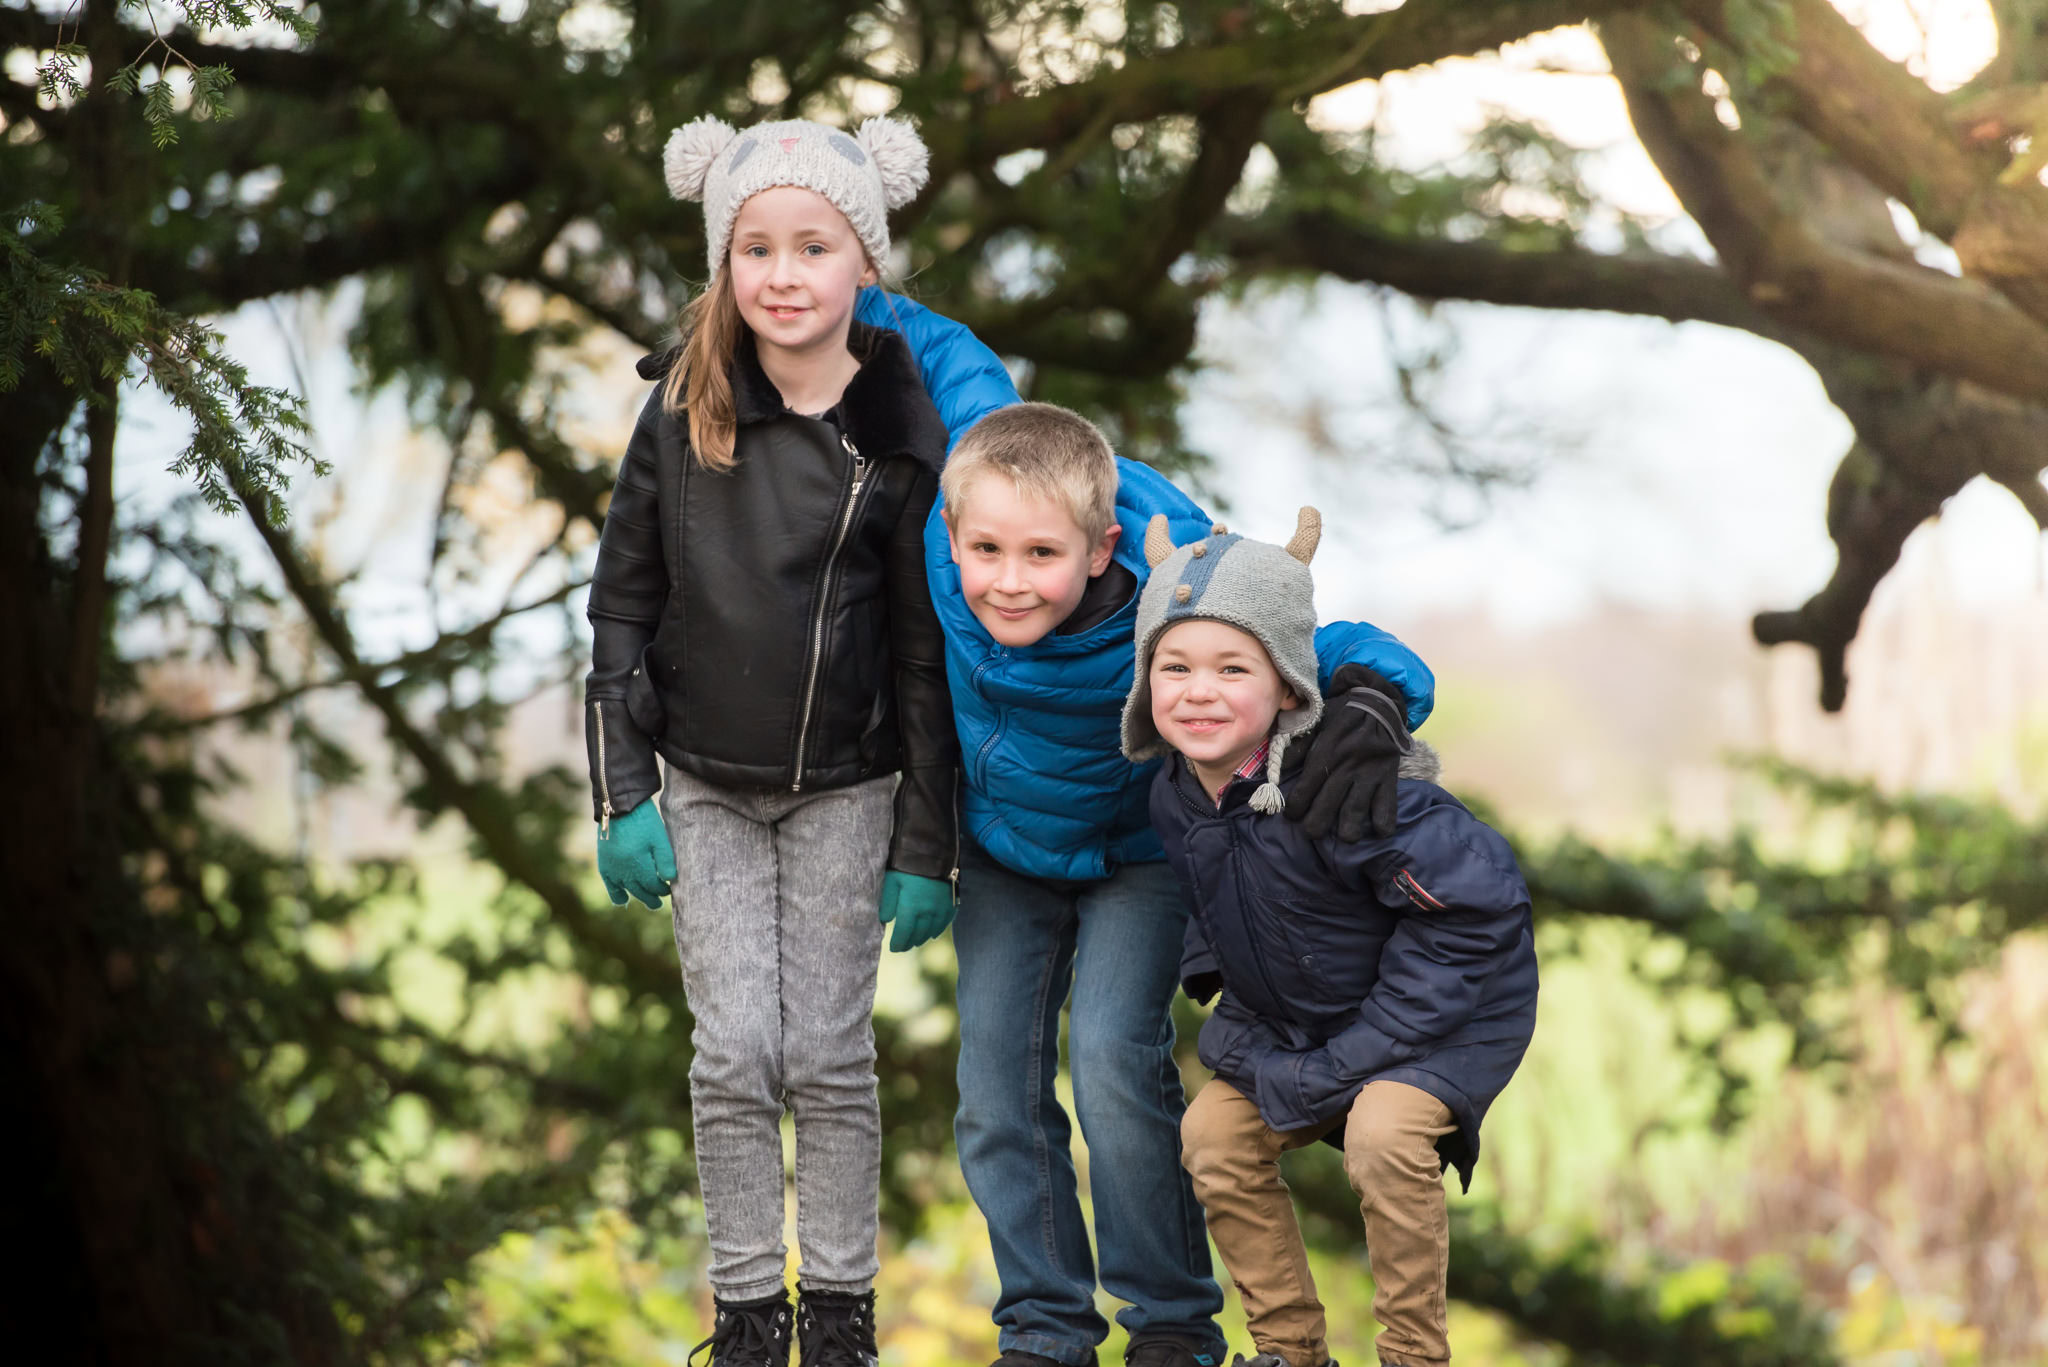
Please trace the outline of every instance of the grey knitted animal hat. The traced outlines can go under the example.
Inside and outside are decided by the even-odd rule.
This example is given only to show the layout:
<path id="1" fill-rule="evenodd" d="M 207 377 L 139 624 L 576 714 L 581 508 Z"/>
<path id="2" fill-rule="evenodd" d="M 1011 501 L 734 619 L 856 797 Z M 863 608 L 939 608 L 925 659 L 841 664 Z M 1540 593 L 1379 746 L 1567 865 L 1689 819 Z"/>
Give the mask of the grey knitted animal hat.
<path id="1" fill-rule="evenodd" d="M 815 122 L 794 120 L 761 123 L 741 133 L 714 116 L 703 116 L 674 130 L 665 146 L 665 179 L 675 199 L 704 201 L 708 264 L 713 278 L 725 262 L 734 222 L 741 207 L 753 194 L 778 186 L 800 186 L 822 195 L 845 215 L 871 260 L 884 263 L 889 247 L 887 212 L 910 202 L 927 181 L 929 151 L 909 123 L 893 118 L 870 118 L 853 134 Z"/>
<path id="2" fill-rule="evenodd" d="M 1174 548 L 1164 515 L 1154 517 L 1148 527 L 1144 549 L 1152 572 L 1140 598 L 1135 630 L 1136 658 L 1133 685 L 1122 716 L 1122 749 L 1135 763 L 1168 749 L 1152 720 L 1148 665 L 1159 637 L 1170 627 L 1185 620 L 1216 619 L 1256 637 L 1301 705 L 1279 714 L 1268 754 L 1266 779 L 1250 801 L 1261 812 L 1277 812 L 1285 806 L 1278 784 L 1286 744 L 1317 725 L 1322 711 L 1314 643 L 1313 581 L 1309 565 L 1321 536 L 1321 517 L 1314 507 L 1301 508 L 1295 534 L 1285 546 L 1245 539 L 1216 524 L 1210 537 Z"/>

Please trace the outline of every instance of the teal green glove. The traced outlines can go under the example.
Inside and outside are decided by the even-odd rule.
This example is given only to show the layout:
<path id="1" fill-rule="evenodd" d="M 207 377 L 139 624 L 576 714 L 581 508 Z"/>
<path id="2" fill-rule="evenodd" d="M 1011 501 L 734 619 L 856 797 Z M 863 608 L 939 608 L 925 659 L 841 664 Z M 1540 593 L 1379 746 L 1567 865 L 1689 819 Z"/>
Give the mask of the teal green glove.
<path id="1" fill-rule="evenodd" d="M 629 894 L 650 907 L 659 908 L 664 897 L 671 894 L 677 873 L 670 839 L 655 800 L 647 798 L 621 817 L 615 816 L 609 823 L 609 832 L 600 824 L 597 845 L 599 873 L 613 905 L 626 905 Z"/>
<path id="2" fill-rule="evenodd" d="M 953 919 L 955 908 L 952 885 L 948 882 L 891 870 L 885 876 L 878 915 L 883 925 L 895 924 L 888 948 L 894 952 L 903 952 L 924 943 L 945 931 Z"/>

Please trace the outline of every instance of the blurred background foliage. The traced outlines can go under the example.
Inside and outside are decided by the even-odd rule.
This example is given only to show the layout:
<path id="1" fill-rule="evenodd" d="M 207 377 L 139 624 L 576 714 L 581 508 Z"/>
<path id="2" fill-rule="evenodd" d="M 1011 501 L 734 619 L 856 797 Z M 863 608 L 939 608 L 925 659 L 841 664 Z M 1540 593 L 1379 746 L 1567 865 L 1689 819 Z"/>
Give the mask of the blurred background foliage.
<path id="1" fill-rule="evenodd" d="M 708 109 L 735 121 L 909 112 L 934 147 L 933 185 L 903 216 L 901 278 L 1005 354 L 1029 395 L 1082 407 L 1130 454 L 1203 479 L 1224 459 L 1183 427 L 1205 303 L 1294 297 L 1333 277 L 1415 296 L 1711 321 L 1765 338 L 1811 364 L 1855 431 L 1826 514 L 1843 563 L 1813 602 L 1756 630 L 1816 647 L 1825 705 L 1842 705 L 1842 655 L 1907 532 L 1967 480 L 1993 478 L 2037 510 L 2048 367 L 2018 373 L 2044 328 L 2038 262 L 1990 247 L 1980 211 L 2025 229 L 2041 188 L 2006 173 L 2026 148 L 2048 35 L 2037 6 L 1995 3 L 2000 55 L 1972 85 L 1943 96 L 1876 56 L 1824 3 L 1416 3 L 1386 12 L 1323 0 L 613 0 L 374 0 L 300 8 L 254 0 L 0 0 L 0 247 L 6 272 L 0 330 L 0 727 L 8 776 L 0 839 L 17 924 L 3 951 L 8 1125 L 33 1173 L 9 1215 L 42 1258 L 8 1295 L 72 1331 L 60 1361 L 675 1362 L 708 1328 L 687 1105 L 688 1023 L 664 916 L 605 902 L 592 874 L 579 758 L 535 722 L 582 674 L 579 603 L 618 448 L 611 393 L 635 350 L 660 346 L 703 256 L 699 217 L 669 202 L 657 168 L 668 128 Z M 1559 832 L 1534 807 L 1502 808 L 1534 889 L 1547 992 L 1537 1047 L 1491 1123 L 1488 1165 L 1458 1212 L 1451 1276 L 1460 1358 L 1498 1364 L 2030 1363 L 2047 1360 L 2047 836 L 2039 796 L 1914 794 L 1761 755 L 1734 760 L 1742 818 L 1722 829 Z M 952 958 L 944 943 L 887 963 L 877 1020 L 885 1126 L 883 1336 L 890 1364 L 976 1363 L 993 1355 L 991 1264 L 952 1157 Z M 1590 186 L 1581 150 L 1504 113 L 1426 173 L 1388 157 L 1375 132 L 1314 117 L 1320 94 L 1592 19 L 1645 144 L 1714 250 L 1674 239 Z M 1442 352 L 1391 348 L 1386 449 L 1350 450 L 1322 412 L 1273 394 L 1270 412 L 1315 444 L 1481 496 L 1540 478 L 1549 447 L 1475 439 L 1441 403 Z M 1371 1295 L 1350 1196 L 1326 1155 L 1294 1163 L 1342 1355 L 1365 1352 Z M 352 449 L 348 428 L 309 429 L 304 397 L 340 352 L 365 403 L 400 398 L 410 433 L 399 451 Z M 1895 146 L 1903 171 L 1814 102 L 1816 63 L 1887 120 L 1932 117 L 1949 142 Z M 218 320 L 301 311 L 253 381 Z M 115 439 L 165 446 L 172 485 L 117 497 Z M 380 817 L 363 839 L 325 839 L 308 816 L 337 794 L 361 795 Z M 1936 345 L 1895 328 L 1889 287 L 1914 300 Z M 1901 264 L 1941 238 L 1960 256 L 1954 273 Z M 426 507 L 426 546 L 379 531 Z"/>

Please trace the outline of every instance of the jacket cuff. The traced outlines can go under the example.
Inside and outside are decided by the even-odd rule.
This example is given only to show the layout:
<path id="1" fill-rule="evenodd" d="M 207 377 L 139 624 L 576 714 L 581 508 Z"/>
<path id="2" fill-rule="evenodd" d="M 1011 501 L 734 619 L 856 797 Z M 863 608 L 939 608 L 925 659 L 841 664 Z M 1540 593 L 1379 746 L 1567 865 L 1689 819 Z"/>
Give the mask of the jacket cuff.
<path id="1" fill-rule="evenodd" d="M 1316 1120 L 1304 1094 L 1302 1069 L 1309 1055 L 1289 1050 L 1272 1049 L 1259 1059 L 1256 1073 L 1257 1103 L 1262 1115 L 1271 1127 L 1284 1132 L 1313 1124 Z"/>
<path id="2" fill-rule="evenodd" d="M 1362 1017 L 1331 1039 L 1325 1047 L 1335 1076 L 1344 1081 L 1357 1081 L 1419 1057 L 1423 1050 L 1390 1035 L 1369 1019 Z"/>
<path id="3" fill-rule="evenodd" d="M 616 820 L 660 790 L 659 768 L 653 743 L 632 721 L 623 700 L 606 698 L 586 701 L 586 748 L 592 789 L 593 819 L 602 823 L 608 812 Z"/>
<path id="4" fill-rule="evenodd" d="M 894 871 L 949 882 L 957 872 L 959 849 L 956 797 L 958 769 L 953 765 L 903 769 L 894 797 L 894 821 L 887 866 Z"/>

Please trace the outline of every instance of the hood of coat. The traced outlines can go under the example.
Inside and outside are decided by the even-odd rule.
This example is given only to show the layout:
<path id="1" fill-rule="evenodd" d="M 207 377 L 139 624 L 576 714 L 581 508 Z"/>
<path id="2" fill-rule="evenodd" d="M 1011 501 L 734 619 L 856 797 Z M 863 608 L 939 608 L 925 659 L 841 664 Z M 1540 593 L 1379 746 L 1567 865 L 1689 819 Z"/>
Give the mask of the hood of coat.
<path id="1" fill-rule="evenodd" d="M 854 321 L 849 331 L 848 348 L 862 363 L 837 405 L 847 434 L 863 452 L 879 456 L 909 454 L 936 472 L 942 467 L 949 435 L 923 384 L 915 359 L 900 333 Z M 742 426 L 786 415 L 789 411 L 778 389 L 762 369 L 752 337 L 747 335 L 740 340 L 731 368 L 736 420 Z M 681 358 L 681 344 L 642 358 L 636 367 L 643 380 L 660 381 Z"/>
<path id="2" fill-rule="evenodd" d="M 1439 783 L 1442 769 L 1440 755 L 1429 742 L 1411 736 L 1412 750 L 1400 760 L 1398 771 L 1400 777 Z"/>

